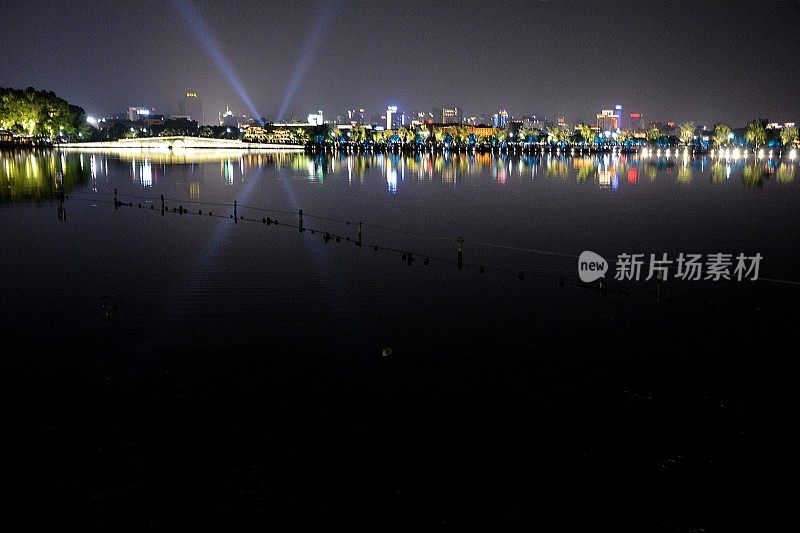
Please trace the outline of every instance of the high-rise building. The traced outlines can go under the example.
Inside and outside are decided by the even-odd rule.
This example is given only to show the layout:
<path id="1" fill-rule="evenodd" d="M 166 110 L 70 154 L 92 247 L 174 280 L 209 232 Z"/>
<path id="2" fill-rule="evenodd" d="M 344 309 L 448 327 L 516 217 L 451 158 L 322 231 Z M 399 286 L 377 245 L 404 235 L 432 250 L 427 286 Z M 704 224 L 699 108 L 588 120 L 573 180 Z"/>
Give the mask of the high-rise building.
<path id="1" fill-rule="evenodd" d="M 619 127 L 619 116 L 615 114 L 614 110 L 604 110 L 596 116 L 596 122 L 598 127 L 602 131 L 616 131 Z"/>
<path id="2" fill-rule="evenodd" d="M 530 115 L 523 118 L 522 123 L 523 127 L 529 129 L 536 129 L 543 130 L 545 127 L 544 123 L 547 118 L 534 115 Z"/>
<path id="3" fill-rule="evenodd" d="M 500 128 L 504 129 L 507 128 L 509 116 L 507 110 L 502 110 L 492 116 L 492 126 L 495 128 Z"/>
<path id="4" fill-rule="evenodd" d="M 433 108 L 432 113 L 434 123 L 445 124 L 461 124 L 463 121 L 463 109 L 456 107 L 450 108 Z"/>
<path id="5" fill-rule="evenodd" d="M 144 120 L 148 118 L 151 113 L 151 109 L 140 107 L 128 107 L 127 119 L 133 122 Z"/>
<path id="6" fill-rule="evenodd" d="M 223 126 L 236 127 L 240 124 L 237 116 L 226 106 L 226 111 L 223 113 L 219 113 L 219 124 Z"/>
<path id="7" fill-rule="evenodd" d="M 197 92 L 186 92 L 179 101 L 179 115 L 188 117 L 192 120 L 197 121 L 199 125 L 205 125 L 205 119 L 202 100 L 199 96 Z"/>
<path id="8" fill-rule="evenodd" d="M 385 130 L 389 130 L 393 129 L 393 124 L 396 122 L 397 106 L 388 106 L 386 112 L 386 117 Z"/>
<path id="9" fill-rule="evenodd" d="M 646 130 L 645 120 L 641 113 L 630 113 L 629 116 L 629 128 L 635 131 L 642 131 Z"/>
<path id="10" fill-rule="evenodd" d="M 359 108 L 347 111 L 348 120 L 351 124 L 356 125 L 362 125 L 366 124 L 366 113 L 364 108 Z"/>

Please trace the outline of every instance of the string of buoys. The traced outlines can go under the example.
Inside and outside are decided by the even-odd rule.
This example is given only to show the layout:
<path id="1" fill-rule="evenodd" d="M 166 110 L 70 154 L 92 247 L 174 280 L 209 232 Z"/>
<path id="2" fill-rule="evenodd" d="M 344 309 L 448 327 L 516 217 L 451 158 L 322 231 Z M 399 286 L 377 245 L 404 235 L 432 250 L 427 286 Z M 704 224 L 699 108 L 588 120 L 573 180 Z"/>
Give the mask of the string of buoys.
<path id="1" fill-rule="evenodd" d="M 308 232 L 312 235 L 319 235 L 325 244 L 346 242 L 360 247 L 364 246 L 371 247 L 375 252 L 382 251 L 400 254 L 400 259 L 410 268 L 419 258 L 424 266 L 430 265 L 431 261 L 454 266 L 461 272 L 465 267 L 480 274 L 490 271 L 505 273 L 516 277 L 520 281 L 527 279 L 545 279 L 555 282 L 562 288 L 569 284 L 597 291 L 603 298 L 607 297 L 609 293 L 627 295 L 631 294 L 630 290 L 609 287 L 609 280 L 602 279 L 592 285 L 566 279 L 572 274 L 571 269 L 559 272 L 548 269 L 546 265 L 540 265 L 535 269 L 517 269 L 496 265 L 491 266 L 464 261 L 464 244 L 504 249 L 512 251 L 541 254 L 545 256 L 577 259 L 577 255 L 551 251 L 517 247 L 504 244 L 470 240 L 461 237 L 447 238 L 378 225 L 359 221 L 357 237 L 337 233 L 326 228 L 310 227 L 305 225 L 305 218 L 344 224 L 348 227 L 352 227 L 352 222 L 347 220 L 305 213 L 301 210 L 295 212 L 251 206 L 240 206 L 236 200 L 231 204 L 211 202 L 199 202 L 192 200 L 168 199 L 179 205 L 168 206 L 162 194 L 159 199 L 124 195 L 126 199 L 142 199 L 150 203 L 150 211 L 155 210 L 155 202 L 160 201 L 162 216 L 170 212 L 182 215 L 191 213 L 182 203 L 233 208 L 233 213 L 216 217 L 232 219 L 237 225 L 239 221 L 259 223 L 268 226 L 278 226 L 298 229 L 300 233 Z M 363 231 L 365 227 L 429 239 L 451 242 L 455 241 L 457 256 L 449 258 L 425 253 L 407 248 L 403 249 L 374 243 L 365 243 L 363 239 Z M 282 223 L 276 218 L 268 217 L 252 218 L 237 214 L 239 208 L 258 211 L 298 216 L 298 225 Z M 112 202 L 116 211 L 121 207 L 134 208 L 134 202 L 122 202 L 115 188 Z M 106 203 L 107 201 L 97 197 L 84 198 L 72 196 L 71 199 L 89 201 L 95 203 Z M 656 294 L 658 302 L 663 299 L 661 281 L 657 280 Z M 800 283 L 792 281 L 763 278 L 763 280 L 799 285 Z M 206 215 L 200 208 L 196 213 L 197 216 L 216 216 L 209 210 Z M 137 208 L 142 209 L 142 203 L 136 203 Z M 642 291 L 649 295 L 649 291 Z"/>

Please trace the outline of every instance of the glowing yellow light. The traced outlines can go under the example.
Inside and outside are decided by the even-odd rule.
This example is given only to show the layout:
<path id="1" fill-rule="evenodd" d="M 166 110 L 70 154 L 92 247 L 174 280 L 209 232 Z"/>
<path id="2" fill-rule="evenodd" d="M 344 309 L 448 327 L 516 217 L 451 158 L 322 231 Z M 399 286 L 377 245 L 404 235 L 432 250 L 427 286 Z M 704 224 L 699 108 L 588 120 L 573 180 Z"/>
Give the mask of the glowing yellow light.
<path id="1" fill-rule="evenodd" d="M 762 149 L 758 151 L 758 156 L 759 158 L 763 158 L 764 157 L 764 153 L 763 149 Z"/>
<path id="2" fill-rule="evenodd" d="M 737 147 L 736 149 L 734 149 L 732 153 L 732 157 L 737 160 L 740 156 L 740 151 Z"/>
<path id="3" fill-rule="evenodd" d="M 797 156 L 797 150 L 793 148 L 790 152 L 790 157 L 791 159 L 795 159 Z"/>

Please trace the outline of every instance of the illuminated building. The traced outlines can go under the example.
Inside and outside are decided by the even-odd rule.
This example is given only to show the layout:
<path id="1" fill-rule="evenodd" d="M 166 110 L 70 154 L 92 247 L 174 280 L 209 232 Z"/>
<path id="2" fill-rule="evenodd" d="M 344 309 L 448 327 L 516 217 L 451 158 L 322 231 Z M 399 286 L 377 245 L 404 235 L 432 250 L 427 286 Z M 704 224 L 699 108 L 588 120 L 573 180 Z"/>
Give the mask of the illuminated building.
<path id="1" fill-rule="evenodd" d="M 497 128 L 505 129 L 508 124 L 508 120 L 509 116 L 507 110 L 502 110 L 492 116 L 492 127 Z"/>
<path id="2" fill-rule="evenodd" d="M 535 115 L 530 115 L 523 118 L 522 121 L 522 127 L 529 129 L 536 129 L 543 130 L 545 127 L 544 123 L 545 121 L 545 117 L 538 117 Z"/>
<path id="3" fill-rule="evenodd" d="M 362 125 L 366 124 L 365 111 L 364 107 L 357 109 L 352 109 L 347 112 L 348 118 L 348 122 L 354 125 Z"/>
<path id="4" fill-rule="evenodd" d="M 619 116 L 615 114 L 614 110 L 603 110 L 601 113 L 596 115 L 596 123 L 598 127 L 601 131 L 616 131 L 619 127 Z"/>
<path id="5" fill-rule="evenodd" d="M 463 121 L 463 110 L 457 107 L 451 108 L 433 108 L 432 113 L 434 123 L 443 124 L 461 124 Z"/>
<path id="6" fill-rule="evenodd" d="M 307 118 L 309 125 L 316 126 L 324 124 L 323 118 L 323 114 L 321 110 L 314 114 L 309 114 Z"/>
<path id="7" fill-rule="evenodd" d="M 197 92 L 190 91 L 185 93 L 179 102 L 178 111 L 179 109 L 178 115 L 187 117 L 191 120 L 197 121 L 199 125 L 205 125 L 205 119 L 202 100 L 199 96 Z"/>
<path id="8" fill-rule="evenodd" d="M 226 105 L 226 112 L 219 114 L 219 123 L 221 126 L 238 127 L 238 118 Z"/>
<path id="9" fill-rule="evenodd" d="M 618 129 L 622 129 L 623 128 L 622 119 L 623 116 L 622 111 L 622 105 L 618 104 L 615 107 L 616 114 L 618 118 Z"/>
<path id="10" fill-rule="evenodd" d="M 631 113 L 629 116 L 629 128 L 638 131 L 643 131 L 647 129 L 645 124 L 643 115 L 640 113 Z"/>
<path id="11" fill-rule="evenodd" d="M 397 106 L 388 106 L 386 112 L 386 117 L 385 130 L 389 130 L 393 129 L 393 125 L 396 119 L 397 110 Z"/>
<path id="12" fill-rule="evenodd" d="M 129 107 L 127 112 L 128 120 L 135 122 L 146 119 L 150 114 L 151 110 L 147 108 L 137 107 Z"/>

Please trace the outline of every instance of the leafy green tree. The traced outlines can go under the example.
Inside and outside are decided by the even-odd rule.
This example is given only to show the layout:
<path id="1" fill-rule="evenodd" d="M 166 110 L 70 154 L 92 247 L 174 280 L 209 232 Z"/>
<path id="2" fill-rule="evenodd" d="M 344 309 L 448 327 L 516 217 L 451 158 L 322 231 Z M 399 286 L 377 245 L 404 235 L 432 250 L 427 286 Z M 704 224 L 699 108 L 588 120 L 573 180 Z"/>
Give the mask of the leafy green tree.
<path id="1" fill-rule="evenodd" d="M 578 124 L 576 128 L 586 148 L 594 144 L 595 133 L 593 129 L 588 125 L 584 123 L 580 123 L 582 124 Z"/>
<path id="2" fill-rule="evenodd" d="M 367 133 L 366 128 L 362 125 L 355 125 L 351 130 L 351 135 L 350 137 L 353 142 L 360 144 L 367 140 Z"/>
<path id="3" fill-rule="evenodd" d="M 719 123 L 714 126 L 713 140 L 715 144 L 719 147 L 723 146 L 729 143 L 732 131 L 730 126 L 723 123 Z"/>
<path id="4" fill-rule="evenodd" d="M 405 127 L 402 127 L 398 129 L 397 135 L 401 140 L 404 145 L 414 140 L 416 136 L 415 132 Z"/>
<path id="5" fill-rule="evenodd" d="M 70 104 L 49 91 L 38 91 L 30 87 L 24 90 L 19 90 L 7 88 L 0 88 L 0 128 L 7 129 L 25 135 L 41 137 L 50 140 L 62 139 L 67 140 L 74 140 L 84 137 L 91 138 L 91 128 L 86 122 L 86 115 L 82 108 Z"/>
<path id="6" fill-rule="evenodd" d="M 535 138 L 537 131 L 536 129 L 521 127 L 519 133 L 520 139 L 524 142 L 532 142 Z"/>
<path id="7" fill-rule="evenodd" d="M 685 122 L 679 125 L 679 137 L 683 144 L 688 145 L 690 144 L 694 136 L 695 126 L 694 122 Z"/>
<path id="8" fill-rule="evenodd" d="M 559 144 L 562 140 L 562 130 L 557 126 L 547 126 L 547 137 L 548 143 L 553 144 Z"/>
<path id="9" fill-rule="evenodd" d="M 461 124 L 454 128 L 454 135 L 453 133 L 454 141 L 458 144 L 467 144 L 469 140 L 470 130 L 468 126 Z"/>
<path id="10" fill-rule="evenodd" d="M 745 140 L 753 146 L 755 150 L 756 150 L 766 142 L 767 135 L 766 132 L 766 120 L 762 119 L 756 119 L 749 122 L 748 123 L 745 133 Z"/>
<path id="11" fill-rule="evenodd" d="M 291 136 L 293 140 L 297 143 L 304 144 L 309 141 L 309 136 L 307 131 L 303 128 L 297 128 L 291 131 Z"/>
<path id="12" fill-rule="evenodd" d="M 655 142 L 661 138 L 662 134 L 658 127 L 653 124 L 646 132 L 646 138 L 648 142 Z"/>
<path id="13" fill-rule="evenodd" d="M 380 144 L 384 143 L 386 140 L 386 132 L 382 130 L 372 130 L 371 133 L 371 137 L 374 142 Z"/>
<path id="14" fill-rule="evenodd" d="M 796 142 L 798 138 L 798 129 L 795 127 L 786 127 L 781 131 L 780 136 L 781 141 L 784 146 L 789 146 Z"/>

